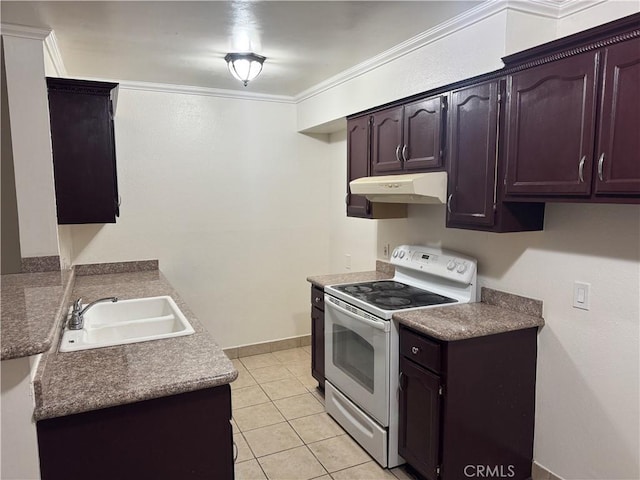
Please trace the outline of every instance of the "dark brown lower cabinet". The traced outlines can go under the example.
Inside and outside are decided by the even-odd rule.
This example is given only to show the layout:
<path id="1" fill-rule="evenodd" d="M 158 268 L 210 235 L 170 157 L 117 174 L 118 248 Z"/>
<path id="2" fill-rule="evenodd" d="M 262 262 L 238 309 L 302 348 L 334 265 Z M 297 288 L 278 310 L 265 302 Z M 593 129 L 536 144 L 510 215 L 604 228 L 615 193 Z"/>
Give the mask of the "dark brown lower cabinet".
<path id="1" fill-rule="evenodd" d="M 435 478 L 439 464 L 440 410 L 440 400 L 439 396 L 440 380 L 438 376 L 401 356 L 400 361 L 401 376 L 399 450 L 402 457 L 412 466 L 428 478 Z"/>
<path id="2" fill-rule="evenodd" d="M 37 428 L 41 475 L 42 480 L 91 480 L 190 479 L 234 479 L 232 428 L 231 423 L 231 397 L 229 384 L 217 387 L 72 415 L 38 421 Z"/>
<path id="3" fill-rule="evenodd" d="M 457 480 L 467 478 L 479 478 L 491 471 L 491 478 L 508 478 L 520 480 L 530 479 L 533 453 L 537 340 L 537 329 L 533 328 L 453 342 L 440 342 L 402 326 L 400 332 L 399 453 L 415 470 L 428 479 Z"/>
<path id="4" fill-rule="evenodd" d="M 318 381 L 320 389 L 324 389 L 325 379 L 324 358 L 325 360 L 324 349 L 324 289 L 312 285 L 311 290 L 312 299 L 311 318 L 312 323 L 311 328 L 311 343 L 312 351 L 311 360 L 312 376 Z"/>

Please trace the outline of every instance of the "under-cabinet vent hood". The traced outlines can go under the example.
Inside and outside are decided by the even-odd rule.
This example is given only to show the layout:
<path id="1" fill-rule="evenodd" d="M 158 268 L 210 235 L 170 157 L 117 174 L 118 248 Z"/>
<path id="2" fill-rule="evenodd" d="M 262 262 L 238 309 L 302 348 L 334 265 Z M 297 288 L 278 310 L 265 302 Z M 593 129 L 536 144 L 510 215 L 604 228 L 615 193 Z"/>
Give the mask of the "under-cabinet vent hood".
<path id="1" fill-rule="evenodd" d="M 372 202 L 391 203 L 446 204 L 447 180 L 447 172 L 433 172 L 426 173 L 384 176 L 365 177 L 351 181 L 349 185 L 352 194 L 363 195 Z"/>

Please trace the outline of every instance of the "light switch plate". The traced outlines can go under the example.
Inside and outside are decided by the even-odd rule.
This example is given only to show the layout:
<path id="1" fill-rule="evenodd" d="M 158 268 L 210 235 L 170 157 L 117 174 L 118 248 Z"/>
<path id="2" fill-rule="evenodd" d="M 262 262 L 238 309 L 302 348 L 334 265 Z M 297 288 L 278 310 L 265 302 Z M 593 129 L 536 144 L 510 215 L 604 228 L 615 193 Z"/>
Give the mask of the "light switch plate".
<path id="1" fill-rule="evenodd" d="M 589 310 L 590 302 L 590 284 L 588 283 L 575 281 L 574 283 L 573 300 L 573 307 L 586 310 Z"/>

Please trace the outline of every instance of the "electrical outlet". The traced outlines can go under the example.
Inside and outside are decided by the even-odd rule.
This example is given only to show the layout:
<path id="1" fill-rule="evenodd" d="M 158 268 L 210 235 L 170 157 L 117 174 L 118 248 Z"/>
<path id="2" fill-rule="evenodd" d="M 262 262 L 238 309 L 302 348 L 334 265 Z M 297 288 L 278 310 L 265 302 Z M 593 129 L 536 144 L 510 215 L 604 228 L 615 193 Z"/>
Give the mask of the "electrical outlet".
<path id="1" fill-rule="evenodd" d="M 345 268 L 347 269 L 351 269 L 351 255 L 349 254 L 345 254 Z"/>
<path id="2" fill-rule="evenodd" d="M 387 259 L 389 258 L 390 252 L 390 244 L 385 244 L 383 247 L 383 257 Z"/>
<path id="3" fill-rule="evenodd" d="M 589 310 L 590 304 L 590 284 L 576 281 L 574 282 L 573 303 L 573 307 L 585 310 Z"/>

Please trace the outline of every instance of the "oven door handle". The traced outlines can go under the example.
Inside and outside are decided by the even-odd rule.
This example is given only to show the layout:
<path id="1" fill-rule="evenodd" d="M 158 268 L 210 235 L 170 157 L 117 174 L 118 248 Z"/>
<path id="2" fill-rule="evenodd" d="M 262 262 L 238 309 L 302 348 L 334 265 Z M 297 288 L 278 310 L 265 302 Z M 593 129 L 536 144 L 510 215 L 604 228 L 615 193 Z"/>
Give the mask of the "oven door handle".
<path id="1" fill-rule="evenodd" d="M 390 330 L 389 321 L 381 321 L 379 322 L 371 320 L 353 313 L 346 309 L 334 303 L 329 300 L 325 299 L 325 308 L 328 306 L 335 309 L 357 321 L 361 322 L 374 328 L 381 331 L 387 332 Z"/>

